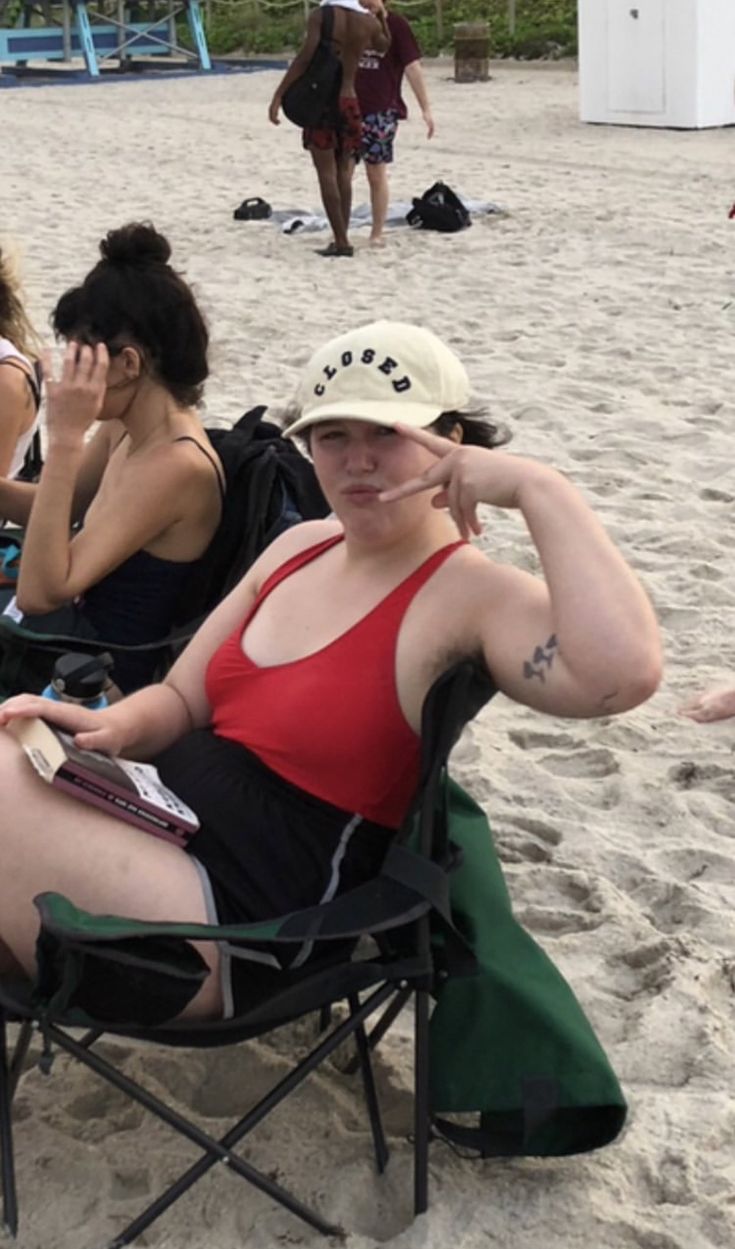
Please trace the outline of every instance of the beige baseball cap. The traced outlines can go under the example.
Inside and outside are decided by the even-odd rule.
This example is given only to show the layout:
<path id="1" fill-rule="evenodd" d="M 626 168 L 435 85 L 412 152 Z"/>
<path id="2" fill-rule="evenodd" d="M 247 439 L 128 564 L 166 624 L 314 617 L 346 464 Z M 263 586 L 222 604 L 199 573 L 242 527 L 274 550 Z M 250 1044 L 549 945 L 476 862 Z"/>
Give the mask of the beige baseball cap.
<path id="1" fill-rule="evenodd" d="M 364 420 L 386 426 L 400 423 L 419 428 L 429 425 L 443 413 L 460 409 L 470 401 L 470 386 L 466 371 L 457 356 L 430 330 L 410 324 L 381 320 L 355 329 L 332 340 L 313 354 L 306 367 L 295 400 L 301 414 L 285 432 L 289 437 L 318 422 L 339 418 Z"/>

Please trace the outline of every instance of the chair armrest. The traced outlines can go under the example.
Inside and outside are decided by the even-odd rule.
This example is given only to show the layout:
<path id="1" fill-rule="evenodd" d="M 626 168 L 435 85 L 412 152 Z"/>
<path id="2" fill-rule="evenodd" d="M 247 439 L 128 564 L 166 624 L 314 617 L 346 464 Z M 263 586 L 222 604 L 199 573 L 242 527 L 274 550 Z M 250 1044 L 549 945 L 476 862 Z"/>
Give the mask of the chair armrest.
<path id="1" fill-rule="evenodd" d="M 124 917 L 92 914 L 77 907 L 68 898 L 56 893 L 42 893 L 33 899 L 41 918 L 42 929 L 62 940 L 78 943 L 104 943 L 133 937 L 164 936 L 189 941 L 225 941 L 237 944 L 301 943 L 306 940 L 341 940 L 375 932 L 383 932 L 414 921 L 429 911 L 431 903 L 405 885 L 386 877 L 378 877 L 325 903 L 270 920 L 244 925 L 215 925 L 141 921 Z"/>

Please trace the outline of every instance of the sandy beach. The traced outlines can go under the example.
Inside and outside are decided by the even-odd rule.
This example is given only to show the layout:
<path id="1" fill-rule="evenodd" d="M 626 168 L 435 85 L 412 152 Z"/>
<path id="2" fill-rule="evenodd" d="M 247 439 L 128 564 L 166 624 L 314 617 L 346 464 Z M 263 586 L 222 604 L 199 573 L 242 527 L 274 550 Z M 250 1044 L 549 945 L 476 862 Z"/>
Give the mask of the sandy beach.
<path id="1" fill-rule="evenodd" d="M 440 176 L 471 199 L 495 200 L 508 211 L 453 237 L 396 229 L 378 253 L 358 231 L 353 260 L 324 260 L 313 253 L 325 235 L 280 233 L 274 224 L 233 222 L 232 211 L 245 196 L 262 195 L 276 208 L 316 208 L 315 174 L 292 125 L 270 126 L 265 116 L 276 72 L 0 91 L 0 129 L 7 139 L 0 178 L 0 232 L 21 245 L 29 307 L 41 328 L 60 293 L 92 265 L 100 236 L 125 220 L 149 218 L 172 239 L 175 262 L 194 284 L 212 328 L 212 368 L 205 419 L 229 422 L 254 403 L 285 404 L 310 351 L 334 333 L 379 316 L 423 322 L 448 340 L 467 363 L 477 392 L 513 431 L 513 449 L 557 465 L 584 491 L 649 589 L 664 630 L 667 667 L 663 687 L 647 705 L 623 717 L 586 722 L 548 719 L 497 697 L 467 733 L 455 755 L 454 772 L 488 811 L 518 915 L 568 977 L 610 1055 L 630 1102 L 629 1124 L 619 1142 L 595 1155 L 551 1161 L 466 1161 L 439 1143 L 432 1151 L 430 1214 L 411 1222 L 410 1021 L 403 1021 L 381 1047 L 377 1068 L 393 1155 L 386 1177 L 374 1176 L 358 1081 L 331 1064 L 249 1141 L 245 1154 L 346 1228 L 346 1249 L 487 1249 L 720 1249 L 735 1243 L 735 720 L 705 727 L 675 716 L 688 693 L 735 677 L 735 223 L 726 219 L 735 191 L 732 131 L 670 132 L 579 125 L 576 74 L 569 67 L 494 66 L 490 83 L 456 85 L 447 60 L 426 67 L 438 132 L 429 145 L 418 116 L 401 127 L 391 197 L 408 200 Z M 30 1070 L 16 1100 L 21 1249 L 100 1249 L 197 1151 L 60 1057 L 50 1079 Z M 246 1108 L 286 1066 L 309 1030 L 306 1024 L 240 1050 L 191 1056 L 113 1044 L 128 1069 L 167 1091 L 216 1135 L 225 1129 L 227 1107 Z M 268 1249 L 275 1244 L 317 1246 L 320 1237 L 219 1168 L 149 1230 L 140 1243 L 159 1249 Z M 482 545 L 496 557 L 535 569 L 536 554 L 517 516 L 488 510 Z M 357 171 L 354 203 L 367 200 L 364 175 Z"/>

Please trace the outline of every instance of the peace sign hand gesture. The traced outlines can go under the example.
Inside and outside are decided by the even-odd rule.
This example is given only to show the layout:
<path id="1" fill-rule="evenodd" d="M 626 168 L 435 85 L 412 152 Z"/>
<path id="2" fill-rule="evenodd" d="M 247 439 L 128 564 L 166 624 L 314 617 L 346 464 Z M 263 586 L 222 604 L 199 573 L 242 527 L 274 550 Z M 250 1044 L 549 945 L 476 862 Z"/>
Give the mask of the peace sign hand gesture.
<path id="1" fill-rule="evenodd" d="M 393 489 L 380 493 L 380 501 L 389 503 L 429 489 L 439 490 L 431 502 L 434 507 L 448 509 L 463 539 L 468 540 L 472 534 L 479 535 L 483 529 L 477 513 L 477 503 L 485 503 L 502 508 L 520 507 L 519 494 L 522 484 L 530 478 L 546 471 L 540 464 L 512 455 L 478 446 L 463 446 L 426 430 L 399 424 L 395 427 L 399 434 L 420 444 L 437 456 L 437 462 L 418 476 Z"/>
<path id="2" fill-rule="evenodd" d="M 77 445 L 99 415 L 104 401 L 109 359 L 106 346 L 100 342 L 94 347 L 70 341 L 64 353 L 60 378 L 56 381 L 53 376 L 53 363 L 50 351 L 44 353 L 43 368 L 47 399 L 47 427 L 50 441 Z"/>

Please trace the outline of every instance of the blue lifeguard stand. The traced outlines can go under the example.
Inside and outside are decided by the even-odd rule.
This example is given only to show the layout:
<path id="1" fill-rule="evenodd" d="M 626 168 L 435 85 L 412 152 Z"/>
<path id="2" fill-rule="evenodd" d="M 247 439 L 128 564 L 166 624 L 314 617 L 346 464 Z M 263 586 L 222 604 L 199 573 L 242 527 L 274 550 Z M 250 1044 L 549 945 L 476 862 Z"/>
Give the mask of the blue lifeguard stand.
<path id="1" fill-rule="evenodd" d="M 122 63 L 134 57 L 178 55 L 204 72 L 212 69 L 199 0 L 180 0 L 166 5 L 166 13 L 155 16 L 155 3 L 148 2 L 149 21 L 136 20 L 144 5 L 123 0 L 45 0 L 41 3 L 23 2 L 11 26 L 4 24 L 5 16 L 11 9 L 11 0 L 0 0 L 0 65 L 24 65 L 30 61 L 70 62 L 74 57 L 83 57 L 89 78 L 100 78 L 100 67 L 106 60 L 117 59 Z M 194 50 L 183 48 L 176 39 L 176 18 L 186 13 Z M 42 24 L 33 24 L 40 17 Z"/>

